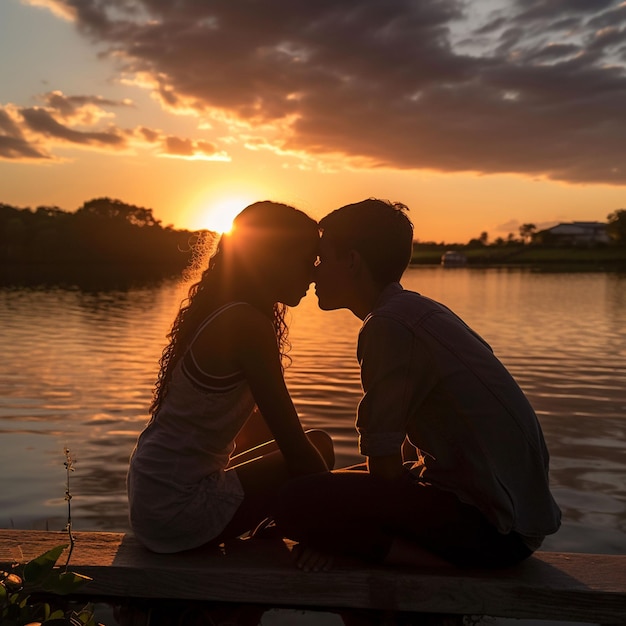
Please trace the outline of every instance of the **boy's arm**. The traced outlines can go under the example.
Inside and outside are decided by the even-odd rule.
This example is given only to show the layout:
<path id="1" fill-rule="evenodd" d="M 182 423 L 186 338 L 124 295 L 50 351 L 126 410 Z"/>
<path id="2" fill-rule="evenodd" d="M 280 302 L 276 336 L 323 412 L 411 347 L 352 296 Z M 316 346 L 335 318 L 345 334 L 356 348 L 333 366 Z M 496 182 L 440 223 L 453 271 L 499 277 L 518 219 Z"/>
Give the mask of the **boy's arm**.
<path id="1" fill-rule="evenodd" d="M 359 451 L 370 459 L 391 457 L 391 460 L 371 461 L 381 468 L 380 473 L 388 474 L 390 465 L 401 465 L 403 444 L 406 440 L 408 422 L 432 388 L 436 374 L 426 350 L 417 340 L 412 330 L 402 323 L 388 317 L 372 315 L 366 322 L 360 334 L 357 354 L 361 368 L 361 380 L 364 394 L 359 404 L 356 427 L 359 434 Z M 391 472 L 399 472 L 397 468 Z"/>
<path id="2" fill-rule="evenodd" d="M 357 429 L 359 433 L 359 449 L 367 458 L 368 469 L 371 474 L 391 479 L 398 479 L 406 471 L 403 466 L 403 453 L 412 450 L 405 460 L 410 460 L 417 457 L 415 447 L 407 441 L 407 425 L 411 413 L 417 410 L 423 400 L 430 392 L 436 380 L 436 372 L 425 348 L 420 344 L 412 331 L 394 319 L 372 316 L 361 331 L 358 354 L 361 370 L 361 377 L 364 394 L 359 406 L 357 420 Z"/>

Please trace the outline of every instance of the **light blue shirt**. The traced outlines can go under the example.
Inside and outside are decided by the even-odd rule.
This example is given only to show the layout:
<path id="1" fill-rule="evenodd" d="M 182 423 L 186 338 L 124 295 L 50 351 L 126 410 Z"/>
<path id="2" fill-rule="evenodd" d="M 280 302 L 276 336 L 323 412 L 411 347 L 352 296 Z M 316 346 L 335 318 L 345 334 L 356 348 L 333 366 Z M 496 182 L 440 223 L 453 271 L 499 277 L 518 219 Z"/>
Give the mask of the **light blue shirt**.
<path id="1" fill-rule="evenodd" d="M 503 534 L 514 530 L 523 536 L 531 547 L 536 549 L 545 535 L 556 532 L 560 525 L 560 511 L 550 492 L 548 472 L 549 456 L 540 425 L 533 409 L 516 382 L 485 341 L 447 307 L 393 283 L 387 287 L 361 328 L 357 351 L 364 393 L 358 409 L 357 425 L 360 451 L 367 456 L 383 456 L 397 453 L 407 435 L 420 452 L 420 461 L 411 469 L 424 481 L 453 492 L 463 501 L 477 507 Z"/>

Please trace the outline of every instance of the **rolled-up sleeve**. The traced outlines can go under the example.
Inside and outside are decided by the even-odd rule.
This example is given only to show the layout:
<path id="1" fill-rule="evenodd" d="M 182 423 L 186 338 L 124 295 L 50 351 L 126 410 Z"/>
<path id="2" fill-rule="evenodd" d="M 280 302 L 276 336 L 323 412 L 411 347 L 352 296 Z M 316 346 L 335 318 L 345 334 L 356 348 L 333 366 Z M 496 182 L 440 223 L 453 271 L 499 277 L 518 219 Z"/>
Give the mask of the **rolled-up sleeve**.
<path id="1" fill-rule="evenodd" d="M 399 451 L 405 438 L 408 416 L 412 400 L 411 395 L 415 384 L 413 380 L 414 344 L 414 336 L 410 329 L 394 319 L 374 316 L 366 321 L 360 333 L 357 354 L 361 369 L 361 377 L 364 394 L 358 408 L 356 427 L 359 435 L 359 451 L 366 456 L 386 456 Z"/>

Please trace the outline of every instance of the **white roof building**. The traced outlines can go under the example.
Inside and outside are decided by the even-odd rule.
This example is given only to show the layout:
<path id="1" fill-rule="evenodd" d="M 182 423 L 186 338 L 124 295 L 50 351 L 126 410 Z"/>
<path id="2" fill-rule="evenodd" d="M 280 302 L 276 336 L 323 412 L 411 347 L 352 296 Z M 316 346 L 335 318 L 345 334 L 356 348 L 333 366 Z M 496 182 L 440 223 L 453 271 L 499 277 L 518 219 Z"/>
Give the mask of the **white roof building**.
<path id="1" fill-rule="evenodd" d="M 561 223 L 543 232 L 549 233 L 553 238 L 557 239 L 561 242 L 577 245 L 582 245 L 605 244 L 610 242 L 610 238 L 607 231 L 607 224 L 599 222 L 584 222 Z"/>

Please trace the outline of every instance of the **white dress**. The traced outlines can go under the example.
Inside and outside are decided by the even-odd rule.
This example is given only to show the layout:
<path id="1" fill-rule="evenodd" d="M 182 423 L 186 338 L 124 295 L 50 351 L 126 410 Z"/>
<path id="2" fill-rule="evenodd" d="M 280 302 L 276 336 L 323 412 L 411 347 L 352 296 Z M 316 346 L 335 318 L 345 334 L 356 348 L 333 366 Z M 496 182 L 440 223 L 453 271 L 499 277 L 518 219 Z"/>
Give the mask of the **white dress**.
<path id="1" fill-rule="evenodd" d="M 254 408 L 254 399 L 242 371 L 221 377 L 210 376 L 199 368 L 193 356 L 193 343 L 202 330 L 224 311 L 234 306 L 250 306 L 242 302 L 232 302 L 215 311 L 199 328 L 187 351 L 174 368 L 168 391 L 159 409 L 141 434 L 131 455 L 127 483 L 130 523 L 136 537 L 147 547 L 155 552 L 170 553 L 198 547 L 217 537 L 232 518 L 244 497 L 243 489 L 235 471 L 224 471 L 234 448 L 234 440 Z"/>

